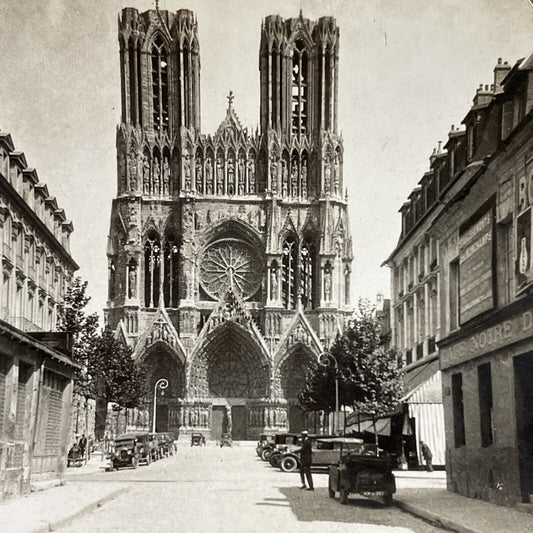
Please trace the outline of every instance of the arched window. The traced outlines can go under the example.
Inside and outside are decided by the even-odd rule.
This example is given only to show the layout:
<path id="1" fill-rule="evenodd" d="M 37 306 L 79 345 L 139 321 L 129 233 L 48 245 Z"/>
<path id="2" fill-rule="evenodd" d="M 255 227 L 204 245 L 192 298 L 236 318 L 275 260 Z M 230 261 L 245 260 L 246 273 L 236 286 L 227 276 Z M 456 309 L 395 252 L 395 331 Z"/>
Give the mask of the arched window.
<path id="1" fill-rule="evenodd" d="M 284 307 L 288 309 L 291 309 L 295 307 L 297 294 L 297 256 L 297 243 L 295 238 L 293 235 L 289 235 L 284 241 L 282 251 L 282 299 Z"/>
<path id="2" fill-rule="evenodd" d="M 292 85 L 291 89 L 292 99 L 291 107 L 292 115 L 292 132 L 296 134 L 300 134 L 304 135 L 307 131 L 308 101 L 308 57 L 302 41 L 298 40 L 295 44 L 293 55 L 292 76 Z"/>
<path id="3" fill-rule="evenodd" d="M 316 307 L 316 273 L 316 248 L 314 243 L 310 236 L 307 236 L 302 244 L 300 252 L 300 290 L 304 309 L 310 309 Z"/>
<path id="4" fill-rule="evenodd" d="M 130 115 L 130 120 L 133 125 L 137 125 L 137 88 L 136 81 L 137 61 L 135 48 L 132 40 L 130 40 L 128 44 L 128 57 L 129 79 L 129 95 L 130 103 L 129 107 Z"/>
<path id="5" fill-rule="evenodd" d="M 152 45 L 151 59 L 152 63 L 152 86 L 153 108 L 153 115 L 154 129 L 158 131 L 162 130 L 167 132 L 169 125 L 169 108 L 168 85 L 168 54 L 162 38 L 159 34 Z"/>
<path id="6" fill-rule="evenodd" d="M 145 243 L 145 307 L 153 308 L 157 305 L 159 300 L 160 266 L 160 255 L 161 251 L 159 237 L 155 232 L 150 232 Z"/>
<path id="7" fill-rule="evenodd" d="M 179 246 L 177 240 L 173 235 L 167 235 L 164 246 L 164 282 L 163 287 L 164 297 L 164 301 L 166 308 L 174 308 L 178 307 L 179 299 Z"/>

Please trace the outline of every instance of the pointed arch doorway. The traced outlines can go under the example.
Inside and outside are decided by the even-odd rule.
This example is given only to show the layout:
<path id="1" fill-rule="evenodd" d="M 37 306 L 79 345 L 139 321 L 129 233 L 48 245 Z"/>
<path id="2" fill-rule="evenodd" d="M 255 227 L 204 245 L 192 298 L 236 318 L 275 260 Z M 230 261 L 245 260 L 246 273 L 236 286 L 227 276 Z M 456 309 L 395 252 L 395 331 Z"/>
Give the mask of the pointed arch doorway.
<path id="1" fill-rule="evenodd" d="M 198 354 L 192 364 L 190 384 L 193 395 L 204 393 L 212 404 L 211 435 L 212 439 L 219 439 L 222 433 L 228 433 L 236 440 L 243 440 L 256 436 L 249 433 L 248 404 L 268 396 L 270 367 L 260 347 L 245 328 L 228 321 L 214 331 L 209 341 Z"/>

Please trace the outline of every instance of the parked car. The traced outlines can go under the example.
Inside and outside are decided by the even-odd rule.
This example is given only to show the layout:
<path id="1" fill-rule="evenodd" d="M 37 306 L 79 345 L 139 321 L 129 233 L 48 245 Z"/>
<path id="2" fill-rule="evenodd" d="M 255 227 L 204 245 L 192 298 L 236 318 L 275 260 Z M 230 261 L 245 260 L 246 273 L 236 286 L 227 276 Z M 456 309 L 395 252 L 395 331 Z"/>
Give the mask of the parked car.
<path id="1" fill-rule="evenodd" d="M 267 456 L 263 457 L 262 453 L 264 449 L 268 449 L 268 454 L 273 445 L 275 437 L 274 435 L 266 434 L 261 434 L 257 443 L 256 450 L 257 455 L 263 460 L 267 460 Z"/>
<path id="2" fill-rule="evenodd" d="M 356 450 L 363 443 L 362 439 L 345 437 L 309 435 L 312 442 L 313 458 L 312 467 L 327 467 L 338 464 L 340 459 L 342 449 L 347 450 L 353 449 Z M 300 456 L 296 450 L 301 446 L 293 446 L 281 455 L 279 466 L 284 472 L 293 472 L 300 466 Z"/>
<path id="3" fill-rule="evenodd" d="M 269 454 L 268 460 L 272 467 L 279 467 L 282 455 L 286 452 L 300 447 L 301 443 L 301 435 L 294 433 L 285 433 L 281 434 L 276 434 L 274 444 Z"/>
<path id="4" fill-rule="evenodd" d="M 232 445 L 232 439 L 231 434 L 227 433 L 223 433 L 221 436 L 220 445 L 220 447 L 231 447 Z"/>
<path id="5" fill-rule="evenodd" d="M 328 495 L 333 498 L 336 492 L 340 492 L 340 504 L 347 504 L 349 493 L 357 493 L 367 496 L 378 496 L 382 497 L 385 505 L 392 505 L 393 495 L 396 491 L 395 478 L 392 470 L 395 466 L 395 460 L 387 454 L 383 454 L 375 444 L 360 444 L 357 448 L 342 450 L 338 465 L 329 465 Z"/>
<path id="6" fill-rule="evenodd" d="M 121 467 L 130 466 L 136 469 L 142 460 L 149 465 L 152 460 L 150 438 L 149 433 L 127 433 L 117 437 L 114 442 L 114 448 L 110 454 L 111 469 L 117 469 Z"/>
<path id="7" fill-rule="evenodd" d="M 205 437 L 202 433 L 198 432 L 193 432 L 191 435 L 191 447 L 194 446 L 204 446 L 206 445 L 206 441 Z"/>
<path id="8" fill-rule="evenodd" d="M 156 435 L 158 443 L 159 453 L 161 457 L 168 457 L 175 454 L 176 450 L 175 443 L 175 437 L 174 433 L 170 432 L 166 432 L 164 433 L 157 433 Z"/>

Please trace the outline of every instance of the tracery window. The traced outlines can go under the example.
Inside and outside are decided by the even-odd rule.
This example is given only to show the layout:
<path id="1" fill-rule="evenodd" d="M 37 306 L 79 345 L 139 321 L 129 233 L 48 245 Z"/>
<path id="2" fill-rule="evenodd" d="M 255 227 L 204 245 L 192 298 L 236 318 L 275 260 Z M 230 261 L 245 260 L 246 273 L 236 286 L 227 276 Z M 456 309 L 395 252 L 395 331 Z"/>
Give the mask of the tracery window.
<path id="1" fill-rule="evenodd" d="M 152 88 L 154 129 L 160 131 L 160 130 L 167 131 L 169 126 L 168 68 L 168 54 L 162 38 L 159 34 L 152 45 L 151 59 L 152 65 Z"/>
<path id="2" fill-rule="evenodd" d="M 299 39 L 295 44 L 293 55 L 291 96 L 292 96 L 291 106 L 292 118 L 292 132 L 296 134 L 305 134 L 307 130 L 308 100 L 308 57 L 303 42 Z"/>
<path id="3" fill-rule="evenodd" d="M 315 245 L 310 237 L 306 237 L 302 245 L 300 253 L 300 287 L 303 309 L 310 309 L 316 307 L 316 290 L 315 285 L 316 276 L 315 272 L 316 268 L 316 249 Z"/>
<path id="4" fill-rule="evenodd" d="M 297 260 L 298 256 L 297 251 L 297 243 L 295 238 L 293 235 L 289 235 L 284 242 L 282 250 L 282 299 L 284 307 L 288 309 L 294 308 L 296 303 L 297 289 Z"/>
<path id="5" fill-rule="evenodd" d="M 160 258 L 161 250 L 159 238 L 155 232 L 152 232 L 148 234 L 145 244 L 145 307 L 154 307 L 158 304 L 159 298 L 160 276 Z"/>
<path id="6" fill-rule="evenodd" d="M 179 298 L 179 247 L 177 239 L 172 235 L 168 235 L 165 241 L 164 248 L 164 282 L 163 286 L 164 296 L 164 302 L 166 307 L 176 308 L 178 306 Z"/>

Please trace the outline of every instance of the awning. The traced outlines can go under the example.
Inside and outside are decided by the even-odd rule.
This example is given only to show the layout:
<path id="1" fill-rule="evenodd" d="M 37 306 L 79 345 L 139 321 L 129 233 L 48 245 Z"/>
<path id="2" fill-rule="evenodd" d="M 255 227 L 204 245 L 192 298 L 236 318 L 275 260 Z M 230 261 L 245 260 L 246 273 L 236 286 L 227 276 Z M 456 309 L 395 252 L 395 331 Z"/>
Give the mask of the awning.
<path id="1" fill-rule="evenodd" d="M 404 395 L 401 401 L 410 403 L 414 401 L 426 403 L 442 403 L 442 396 L 439 363 L 439 359 L 438 358 L 421 365 L 406 373 L 403 379 L 404 383 Z M 420 389 L 424 389 L 422 394 Z"/>
<path id="2" fill-rule="evenodd" d="M 374 433 L 374 421 L 366 419 L 359 422 L 356 420 L 349 425 L 345 426 L 347 431 L 363 432 L 365 431 L 369 432 Z M 386 417 L 384 418 L 379 418 L 375 420 L 375 431 L 378 435 L 391 436 L 391 417 Z"/>

